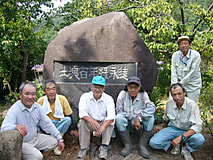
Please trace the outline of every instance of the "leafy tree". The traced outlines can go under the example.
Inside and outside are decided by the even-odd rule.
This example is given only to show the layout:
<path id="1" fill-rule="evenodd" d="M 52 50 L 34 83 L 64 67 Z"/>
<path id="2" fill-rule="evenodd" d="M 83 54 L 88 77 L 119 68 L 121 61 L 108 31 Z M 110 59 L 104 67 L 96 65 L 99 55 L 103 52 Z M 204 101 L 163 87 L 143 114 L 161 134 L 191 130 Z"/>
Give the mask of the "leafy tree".
<path id="1" fill-rule="evenodd" d="M 164 63 L 160 65 L 165 69 L 160 71 L 161 74 L 157 82 L 157 86 L 161 88 L 161 92 L 168 93 L 168 89 L 170 84 L 171 56 L 179 48 L 176 42 L 178 37 L 182 35 L 188 35 L 192 41 L 192 48 L 196 50 L 200 53 L 203 60 L 202 67 L 206 71 L 210 69 L 209 67 L 212 62 L 213 52 L 212 53 L 213 46 L 212 42 L 213 38 L 213 3 L 207 1 L 203 1 L 205 8 L 201 6 L 201 2 L 189 0 L 188 1 L 176 0 L 75 0 L 71 3 L 68 3 L 59 9 L 56 15 L 64 17 L 64 22 L 59 25 L 58 30 L 78 20 L 89 17 L 93 17 L 114 11 L 123 11 L 128 16 L 142 38 L 155 56 L 157 60 Z"/>
<path id="2" fill-rule="evenodd" d="M 0 46 L 0 76 L 3 80 L 5 86 L 7 86 L 11 94 L 17 87 L 22 80 L 23 83 L 27 79 L 31 80 L 33 75 L 29 74 L 32 67 L 39 59 L 43 54 L 47 44 L 42 40 L 42 30 L 38 32 L 34 32 L 34 27 L 40 23 L 35 18 L 40 17 L 46 16 L 41 9 L 41 4 L 51 6 L 50 0 L 36 0 L 30 1 L 24 0 L 20 1 L 8 0 L 0 0 L 0 22 L 1 20 L 0 29 L 1 34 L 0 37 L 1 41 Z"/>

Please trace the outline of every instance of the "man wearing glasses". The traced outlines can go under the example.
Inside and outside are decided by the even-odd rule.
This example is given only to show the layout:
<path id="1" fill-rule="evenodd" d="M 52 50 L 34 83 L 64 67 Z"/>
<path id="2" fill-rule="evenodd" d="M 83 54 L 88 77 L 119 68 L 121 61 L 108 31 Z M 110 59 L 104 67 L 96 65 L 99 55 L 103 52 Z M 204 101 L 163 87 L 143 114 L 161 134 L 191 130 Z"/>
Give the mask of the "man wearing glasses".
<path id="1" fill-rule="evenodd" d="M 183 36 L 179 37 L 177 42 L 179 47 L 179 50 L 173 54 L 172 58 L 171 75 L 171 84 L 180 83 L 184 86 L 187 92 L 187 97 L 197 102 L 199 97 L 202 84 L 200 69 L 201 58 L 199 53 L 197 51 L 190 49 L 191 45 L 191 42 L 188 36 Z"/>
<path id="2" fill-rule="evenodd" d="M 122 157 L 123 156 L 127 156 L 131 152 L 132 148 L 132 144 L 130 139 L 129 132 L 134 132 L 139 133 L 139 137 L 140 137 L 138 145 L 138 149 L 141 156 L 145 158 L 149 158 L 150 157 L 147 149 L 146 146 L 149 140 L 154 123 L 154 117 L 155 107 L 154 103 L 150 101 L 148 94 L 143 89 L 141 85 L 141 81 L 138 77 L 134 76 L 135 77 L 130 77 L 127 82 L 125 89 L 120 92 L 117 99 L 116 108 L 117 113 L 116 120 L 116 126 L 120 134 L 124 147 L 121 152 Z"/>
<path id="3" fill-rule="evenodd" d="M 89 149 L 90 141 L 90 135 L 92 132 L 93 136 L 99 137 L 102 137 L 102 142 L 100 147 L 99 150 L 100 151 L 99 158 L 103 159 L 107 159 L 107 154 L 108 146 L 110 142 L 112 133 L 114 128 L 115 110 L 115 106 L 113 98 L 109 95 L 105 93 L 104 92 L 106 86 L 105 79 L 101 76 L 97 76 L 93 78 L 91 86 L 91 91 L 83 94 L 80 99 L 79 104 L 79 116 L 80 120 L 78 124 L 79 134 L 79 136 L 80 150 L 78 154 L 78 159 L 84 159 L 86 155 L 87 150 Z"/>

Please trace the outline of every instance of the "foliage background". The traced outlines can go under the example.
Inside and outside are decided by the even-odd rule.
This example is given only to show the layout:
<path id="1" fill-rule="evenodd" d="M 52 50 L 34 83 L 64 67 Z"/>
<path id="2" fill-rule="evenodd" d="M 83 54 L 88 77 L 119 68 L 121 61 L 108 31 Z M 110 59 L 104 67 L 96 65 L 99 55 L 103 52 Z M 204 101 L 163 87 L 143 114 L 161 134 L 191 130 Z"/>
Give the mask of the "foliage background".
<path id="1" fill-rule="evenodd" d="M 178 49 L 177 38 L 182 35 L 188 35 L 192 41 L 191 48 L 200 52 L 202 60 L 201 67 L 203 86 L 200 101 L 205 114 L 208 109 L 212 115 L 212 103 L 211 98 L 212 94 L 209 90 L 213 84 L 212 64 L 213 52 L 213 4 L 211 0 L 73 0 L 58 8 L 54 8 L 50 0 L 33 0 L 29 1 L 25 0 L 18 1 L 10 0 L 0 0 L 0 40 L 0 79 L 2 83 L 0 83 L 0 98 L 4 100 L 6 95 L 8 100 L 18 99 L 17 95 L 18 87 L 22 82 L 27 80 L 31 81 L 35 79 L 33 71 L 31 69 L 34 65 L 43 63 L 43 59 L 46 47 L 55 37 L 60 29 L 75 22 L 85 18 L 90 18 L 115 11 L 122 11 L 127 15 L 137 30 L 139 34 L 156 58 L 159 71 L 157 81 L 155 87 L 159 92 L 158 97 L 168 95 L 171 71 L 171 56 Z M 50 7 L 49 11 L 45 12 L 40 8 L 43 5 Z"/>

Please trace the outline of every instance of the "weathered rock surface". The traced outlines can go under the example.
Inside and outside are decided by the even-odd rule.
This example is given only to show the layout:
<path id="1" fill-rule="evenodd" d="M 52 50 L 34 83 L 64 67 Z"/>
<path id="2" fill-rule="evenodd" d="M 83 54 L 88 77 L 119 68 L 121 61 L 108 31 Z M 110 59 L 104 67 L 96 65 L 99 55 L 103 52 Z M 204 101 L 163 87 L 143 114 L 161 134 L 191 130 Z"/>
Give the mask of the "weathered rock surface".
<path id="1" fill-rule="evenodd" d="M 0 132 L 0 159 L 3 160 L 21 160 L 22 146 L 22 141 L 23 139 L 20 133 L 16 130 L 10 130 L 12 131 L 8 131 Z"/>

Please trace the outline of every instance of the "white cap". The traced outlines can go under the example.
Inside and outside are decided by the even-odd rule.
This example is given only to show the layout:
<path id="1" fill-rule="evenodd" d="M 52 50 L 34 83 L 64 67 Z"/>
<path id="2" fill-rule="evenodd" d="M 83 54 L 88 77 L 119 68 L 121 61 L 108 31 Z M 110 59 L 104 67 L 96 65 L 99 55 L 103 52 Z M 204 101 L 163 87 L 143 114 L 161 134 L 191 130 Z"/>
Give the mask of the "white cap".
<path id="1" fill-rule="evenodd" d="M 190 40 L 189 36 L 182 36 L 178 38 L 177 42 L 180 42 L 182 40 L 189 40 L 190 42 Z"/>

